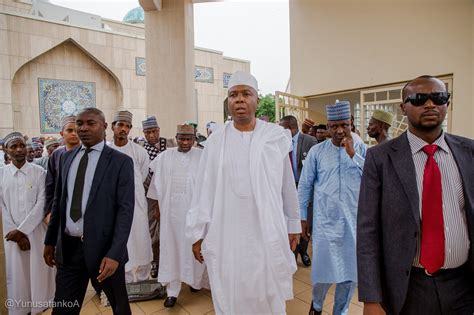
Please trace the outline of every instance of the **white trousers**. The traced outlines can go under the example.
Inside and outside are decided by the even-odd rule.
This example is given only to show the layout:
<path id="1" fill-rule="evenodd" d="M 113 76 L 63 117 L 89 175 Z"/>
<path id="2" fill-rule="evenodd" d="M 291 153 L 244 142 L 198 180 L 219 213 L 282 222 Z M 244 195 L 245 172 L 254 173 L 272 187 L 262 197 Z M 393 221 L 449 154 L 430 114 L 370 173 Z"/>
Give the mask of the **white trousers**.
<path id="1" fill-rule="evenodd" d="M 139 266 L 125 273 L 125 279 L 126 283 L 134 283 L 142 281 L 147 280 L 150 278 L 151 264 L 147 264 L 149 265 Z"/>
<path id="2" fill-rule="evenodd" d="M 168 298 L 169 297 L 178 297 L 179 294 L 181 289 L 182 284 L 181 281 L 172 281 L 166 285 Z"/>

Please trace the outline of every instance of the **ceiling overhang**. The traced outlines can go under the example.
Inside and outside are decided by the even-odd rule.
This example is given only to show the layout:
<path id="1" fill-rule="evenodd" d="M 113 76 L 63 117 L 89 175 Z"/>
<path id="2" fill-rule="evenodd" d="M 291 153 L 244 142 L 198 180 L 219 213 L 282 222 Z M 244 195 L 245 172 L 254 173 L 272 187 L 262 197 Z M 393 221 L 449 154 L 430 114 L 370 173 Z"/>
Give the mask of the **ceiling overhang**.
<path id="1" fill-rule="evenodd" d="M 139 0 L 140 7 L 141 6 L 144 10 L 145 11 L 152 11 L 156 10 L 161 11 L 162 7 L 162 0 Z M 192 3 L 197 3 L 216 2 L 222 2 L 225 0 L 192 0 Z"/>
<path id="2" fill-rule="evenodd" d="M 140 7 L 141 6 L 144 10 L 145 11 L 152 11 L 156 10 L 161 11 L 162 7 L 162 0 L 139 0 Z"/>

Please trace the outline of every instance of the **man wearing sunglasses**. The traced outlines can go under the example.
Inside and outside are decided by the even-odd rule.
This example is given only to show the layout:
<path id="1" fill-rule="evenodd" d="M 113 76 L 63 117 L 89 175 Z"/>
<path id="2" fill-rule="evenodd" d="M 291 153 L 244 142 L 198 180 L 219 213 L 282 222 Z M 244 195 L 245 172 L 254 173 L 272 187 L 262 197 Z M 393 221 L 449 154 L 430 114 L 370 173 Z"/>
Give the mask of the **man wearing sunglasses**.
<path id="1" fill-rule="evenodd" d="M 403 88 L 401 110 L 408 117 L 409 130 L 392 141 L 374 147 L 368 150 L 362 179 L 358 212 L 357 241 L 359 300 L 364 302 L 364 315 L 383 314 L 474 314 L 474 253 L 472 244 L 474 240 L 474 177 L 473 166 L 474 144 L 473 140 L 445 133 L 441 127 L 446 116 L 450 96 L 441 80 L 431 76 L 422 76 L 411 81 Z"/>

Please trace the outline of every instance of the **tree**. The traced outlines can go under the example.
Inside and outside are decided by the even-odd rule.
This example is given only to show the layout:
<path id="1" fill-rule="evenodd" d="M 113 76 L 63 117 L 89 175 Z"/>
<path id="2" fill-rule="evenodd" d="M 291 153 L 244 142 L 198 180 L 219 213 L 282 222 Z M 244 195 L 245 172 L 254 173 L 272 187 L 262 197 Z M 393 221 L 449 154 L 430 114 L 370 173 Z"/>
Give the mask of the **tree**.
<path id="1" fill-rule="evenodd" d="M 274 95 L 270 94 L 268 94 L 264 96 L 260 95 L 260 101 L 256 111 L 256 117 L 259 118 L 263 116 L 267 116 L 269 122 L 275 122 L 275 100 Z"/>

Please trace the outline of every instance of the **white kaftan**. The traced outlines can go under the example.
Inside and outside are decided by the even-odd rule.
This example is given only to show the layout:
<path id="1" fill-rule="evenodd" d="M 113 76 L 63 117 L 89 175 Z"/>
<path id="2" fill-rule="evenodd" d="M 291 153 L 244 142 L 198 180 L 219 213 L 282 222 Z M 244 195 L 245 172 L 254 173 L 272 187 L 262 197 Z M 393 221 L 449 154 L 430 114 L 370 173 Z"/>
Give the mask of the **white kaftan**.
<path id="1" fill-rule="evenodd" d="M 2 209 L 3 237 L 12 230 L 18 230 L 27 235 L 31 246 L 31 250 L 21 251 L 18 244 L 12 241 L 4 241 L 8 298 L 13 299 L 21 303 L 19 308 L 15 307 L 8 310 L 10 315 L 30 313 L 35 314 L 41 312 L 48 307 L 48 303 L 53 300 L 55 289 L 55 269 L 48 267 L 43 260 L 44 241 L 46 232 L 46 225 L 43 221 L 44 215 L 43 211 L 45 198 L 45 179 L 46 173 L 42 167 L 26 162 L 20 170 L 12 164 L 0 168 L 0 208 Z"/>
<path id="2" fill-rule="evenodd" d="M 180 152 L 175 148 L 168 149 L 158 155 L 151 165 L 154 176 L 148 194 L 149 198 L 158 200 L 160 209 L 160 252 L 158 278 L 159 283 L 168 284 L 174 282 L 184 282 L 196 289 L 207 287 L 207 278 L 203 278 L 205 265 L 195 261 L 192 251 L 192 244 L 185 236 L 186 217 L 190 207 L 202 150 L 194 147 L 187 153 Z"/>
<path id="3" fill-rule="evenodd" d="M 126 145 L 119 147 L 114 144 L 109 145 L 114 149 L 119 151 L 127 155 L 133 159 L 134 165 L 135 201 L 134 215 L 131 230 L 127 244 L 127 248 L 129 259 L 125 266 L 126 278 L 126 283 L 130 283 L 137 282 L 149 279 L 151 267 L 152 255 L 151 239 L 148 227 L 148 207 L 146 199 L 145 190 L 143 184 L 148 174 L 149 168 L 149 159 L 147 151 L 138 144 L 129 141 Z"/>
<path id="4" fill-rule="evenodd" d="M 301 233 L 301 227 L 296 190 L 288 154 L 291 147 L 291 135 L 276 125 L 258 120 L 254 132 L 240 132 L 234 127 L 232 122 L 217 131 L 209 138 L 201 160 L 193 205 L 187 217 L 187 236 L 194 242 L 203 238 L 202 251 L 208 270 L 214 306 L 216 314 L 285 314 L 285 301 L 293 298 L 292 285 L 292 276 L 296 269 L 296 263 L 288 241 L 288 233 Z"/>

